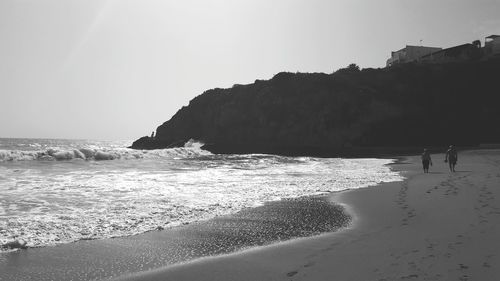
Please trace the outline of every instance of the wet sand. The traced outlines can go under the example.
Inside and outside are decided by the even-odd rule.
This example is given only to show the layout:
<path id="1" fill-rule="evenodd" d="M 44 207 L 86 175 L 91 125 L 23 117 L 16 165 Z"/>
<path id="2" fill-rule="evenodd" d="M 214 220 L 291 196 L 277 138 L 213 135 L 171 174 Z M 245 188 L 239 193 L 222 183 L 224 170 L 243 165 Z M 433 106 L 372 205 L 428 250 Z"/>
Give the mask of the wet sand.
<path id="1" fill-rule="evenodd" d="M 245 209 L 234 215 L 221 217 L 207 221 L 161 231 L 154 231 L 139 235 L 121 238 L 83 241 L 52 247 L 36 248 L 0 254 L 0 280 L 100 280 L 172 265 L 201 257 L 225 254 L 251 247 L 266 245 L 299 237 L 305 237 L 336 230 L 349 224 L 350 218 L 342 207 L 329 202 L 326 196 L 301 198 L 272 202 L 256 208 Z"/>
<path id="2" fill-rule="evenodd" d="M 340 280 L 344 281 L 375 280 L 381 281 L 398 280 L 470 280 L 493 281 L 500 278 L 500 193 L 500 150 L 483 150 L 460 152 L 456 174 L 449 172 L 447 165 L 443 162 L 444 154 L 433 155 L 434 165 L 428 174 L 423 174 L 419 157 L 409 157 L 406 161 L 393 165 L 394 169 L 402 171 L 409 179 L 402 182 L 385 184 L 369 188 L 332 194 L 330 201 L 348 205 L 348 212 L 353 215 L 353 223 L 349 228 L 333 233 L 271 245 L 224 256 L 200 259 L 191 262 L 121 278 L 119 280 L 290 280 Z"/>

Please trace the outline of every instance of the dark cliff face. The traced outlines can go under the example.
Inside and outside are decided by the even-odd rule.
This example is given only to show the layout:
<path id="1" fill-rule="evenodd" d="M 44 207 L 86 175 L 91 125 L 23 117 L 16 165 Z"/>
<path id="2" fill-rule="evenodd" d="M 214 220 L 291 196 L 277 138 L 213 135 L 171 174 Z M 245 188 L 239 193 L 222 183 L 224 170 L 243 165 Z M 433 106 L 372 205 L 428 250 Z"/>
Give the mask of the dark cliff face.
<path id="1" fill-rule="evenodd" d="M 488 142 L 500 142 L 500 131 L 497 127 L 500 121 L 500 88 L 498 79 L 500 71 L 500 61 L 490 61 L 427 65 L 408 64 L 385 69 L 343 69 L 329 75 L 320 73 L 280 73 L 267 81 L 258 80 L 249 85 L 236 85 L 229 89 L 217 89 L 209 90 L 190 101 L 189 105 L 180 109 L 171 119 L 157 128 L 156 139 L 142 138 L 132 144 L 134 148 L 163 148 L 182 144 L 191 138 L 203 141 L 210 151 L 224 153 L 272 153 L 298 155 L 334 155 L 356 147 L 369 147 L 438 146 L 451 144 L 462 145 L 475 145 Z"/>

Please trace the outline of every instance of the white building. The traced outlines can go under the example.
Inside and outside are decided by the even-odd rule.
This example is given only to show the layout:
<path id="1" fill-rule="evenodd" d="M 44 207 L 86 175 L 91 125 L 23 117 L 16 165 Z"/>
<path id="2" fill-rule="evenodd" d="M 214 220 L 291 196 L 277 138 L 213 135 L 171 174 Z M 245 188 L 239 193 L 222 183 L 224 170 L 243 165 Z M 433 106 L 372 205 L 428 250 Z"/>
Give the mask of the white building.
<path id="1" fill-rule="evenodd" d="M 485 44 L 483 48 L 484 54 L 486 56 L 500 56 L 500 35 L 491 35 L 485 38 Z"/>
<path id="2" fill-rule="evenodd" d="M 414 46 L 406 45 L 406 47 L 400 50 L 391 52 L 391 58 L 388 59 L 386 65 L 388 67 L 397 64 L 402 63 L 406 63 L 416 61 L 420 61 L 421 57 L 432 53 L 440 50 L 443 48 L 432 47 L 418 46 Z"/>

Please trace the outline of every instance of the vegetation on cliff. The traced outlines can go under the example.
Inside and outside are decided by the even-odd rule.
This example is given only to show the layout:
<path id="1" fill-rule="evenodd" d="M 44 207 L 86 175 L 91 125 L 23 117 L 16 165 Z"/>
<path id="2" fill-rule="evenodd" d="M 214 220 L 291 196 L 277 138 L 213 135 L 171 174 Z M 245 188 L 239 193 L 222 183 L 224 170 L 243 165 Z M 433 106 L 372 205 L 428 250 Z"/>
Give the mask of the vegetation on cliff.
<path id="1" fill-rule="evenodd" d="M 360 69 L 353 65 L 330 74 L 318 73 L 279 73 L 268 81 L 258 80 L 248 85 L 235 85 L 231 88 L 209 90 L 191 100 L 188 106 L 182 108 L 168 121 L 159 126 L 155 138 L 144 137 L 134 142 L 132 148 L 162 148 L 181 145 L 191 138 L 203 141 L 210 151 L 224 153 L 272 153 L 296 155 L 337 155 L 354 148 L 370 147 L 441 146 L 450 144 L 471 146 L 483 143 L 500 142 L 500 109 L 499 60 L 459 63 L 437 64 L 405 64 L 383 69 Z"/>

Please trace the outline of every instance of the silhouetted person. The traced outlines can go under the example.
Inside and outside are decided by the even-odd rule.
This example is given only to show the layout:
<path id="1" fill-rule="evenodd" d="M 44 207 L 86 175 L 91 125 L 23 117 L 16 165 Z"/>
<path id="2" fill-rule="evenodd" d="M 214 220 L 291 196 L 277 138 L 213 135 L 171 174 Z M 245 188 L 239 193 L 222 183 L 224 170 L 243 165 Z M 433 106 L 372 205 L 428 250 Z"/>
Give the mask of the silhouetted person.
<path id="1" fill-rule="evenodd" d="M 424 173 L 428 173 L 429 171 L 429 164 L 432 165 L 432 160 L 430 154 L 427 150 L 428 149 L 424 149 L 424 150 L 421 156 Z"/>
<path id="2" fill-rule="evenodd" d="M 156 137 L 154 135 L 154 130 L 151 135 L 151 139 L 152 138 Z"/>
<path id="3" fill-rule="evenodd" d="M 456 150 L 453 145 L 450 145 L 449 149 L 446 151 L 445 162 L 448 162 L 449 164 L 450 171 L 455 172 L 455 166 L 458 160 L 458 155 Z"/>

